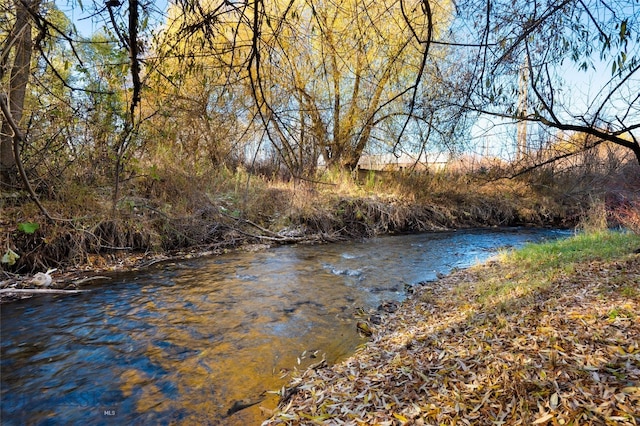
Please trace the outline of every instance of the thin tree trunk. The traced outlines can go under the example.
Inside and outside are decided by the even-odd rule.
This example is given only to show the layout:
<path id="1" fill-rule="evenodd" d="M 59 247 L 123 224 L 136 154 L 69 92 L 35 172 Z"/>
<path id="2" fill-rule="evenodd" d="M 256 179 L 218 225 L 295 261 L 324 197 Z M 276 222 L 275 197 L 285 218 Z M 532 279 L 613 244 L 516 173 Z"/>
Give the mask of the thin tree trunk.
<path id="1" fill-rule="evenodd" d="M 24 184 L 31 197 L 41 211 L 49 221 L 53 222 L 54 218 L 50 215 L 46 209 L 41 203 L 38 198 L 29 181 L 19 156 L 20 144 L 24 142 L 24 137 L 17 124 L 13 119 L 7 103 L 7 99 L 5 94 L 0 94 L 0 109 L 4 117 L 4 122 L 8 122 L 13 135 L 13 152 L 15 153 L 14 160 L 15 165 L 18 170 Z"/>
<path id="2" fill-rule="evenodd" d="M 30 74 L 30 66 L 32 50 L 32 25 L 28 8 L 37 7 L 39 0 L 33 1 L 27 1 L 15 0 L 16 20 L 11 36 L 15 38 L 15 43 L 5 43 L 5 46 L 15 46 L 15 56 L 9 81 L 7 97 L 11 116 L 15 122 L 19 123 L 22 117 L 27 86 Z M 4 188 L 12 188 L 17 186 L 18 179 L 15 158 L 19 157 L 20 152 L 13 152 L 13 133 L 8 119 L 3 119 L 0 134 L 0 182 Z"/>

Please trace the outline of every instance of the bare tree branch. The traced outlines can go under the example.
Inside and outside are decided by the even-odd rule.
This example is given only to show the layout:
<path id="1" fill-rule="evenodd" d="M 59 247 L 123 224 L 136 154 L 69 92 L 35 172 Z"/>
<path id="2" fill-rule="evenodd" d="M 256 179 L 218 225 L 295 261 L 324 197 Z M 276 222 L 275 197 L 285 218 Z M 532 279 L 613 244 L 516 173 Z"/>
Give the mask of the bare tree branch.
<path id="1" fill-rule="evenodd" d="M 14 133 L 13 138 L 13 148 L 16 165 L 25 186 L 31 197 L 45 217 L 52 223 L 56 220 L 49 214 L 47 210 L 42 204 L 32 187 L 24 169 L 19 153 L 20 153 L 20 143 L 24 141 L 24 134 L 21 132 L 10 111 L 7 102 L 7 97 L 4 93 L 0 93 L 0 108 L 6 120 Z"/>

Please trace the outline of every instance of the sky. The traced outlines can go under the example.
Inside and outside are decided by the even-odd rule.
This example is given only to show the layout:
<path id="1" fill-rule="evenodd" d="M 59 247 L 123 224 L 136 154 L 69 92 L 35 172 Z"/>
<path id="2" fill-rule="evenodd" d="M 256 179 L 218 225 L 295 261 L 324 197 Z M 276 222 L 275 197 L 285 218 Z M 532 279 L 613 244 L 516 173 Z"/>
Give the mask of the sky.
<path id="1" fill-rule="evenodd" d="M 105 25 L 105 19 L 108 19 L 108 14 L 104 6 L 105 2 L 93 0 L 55 0 L 56 5 L 71 21 L 82 36 L 88 37 Z M 148 1 L 154 11 L 154 15 L 156 19 L 160 19 L 167 8 L 167 0 L 161 0 L 157 1 Z M 121 10 L 125 12 L 127 5 L 126 0 L 119 0 L 123 4 L 113 10 Z M 102 13 L 96 15 L 96 11 Z"/>
<path id="2" fill-rule="evenodd" d="M 567 61 L 559 71 L 566 83 L 560 91 L 565 98 L 565 103 L 571 106 L 571 114 L 593 111 L 593 102 L 603 99 L 602 88 L 607 87 L 612 76 L 610 63 L 598 60 L 594 62 L 595 69 L 589 69 L 585 71 L 579 70 L 576 65 Z M 516 155 L 516 124 L 511 120 L 504 120 L 494 117 L 487 117 L 478 121 L 472 132 L 473 153 L 479 155 L 487 155 L 505 159 L 514 160 Z M 529 143 L 535 146 L 540 133 L 538 125 L 529 122 L 528 127 Z M 619 105 L 621 111 L 624 105 Z"/>

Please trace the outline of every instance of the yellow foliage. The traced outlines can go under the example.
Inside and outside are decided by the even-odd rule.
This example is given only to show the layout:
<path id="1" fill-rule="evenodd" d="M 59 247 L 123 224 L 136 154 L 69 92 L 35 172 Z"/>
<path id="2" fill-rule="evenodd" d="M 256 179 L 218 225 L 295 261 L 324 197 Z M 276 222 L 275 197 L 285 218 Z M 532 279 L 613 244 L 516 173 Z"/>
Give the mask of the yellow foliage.
<path id="1" fill-rule="evenodd" d="M 151 122 L 149 139 L 169 138 L 198 158 L 215 157 L 243 137 L 247 139 L 263 137 L 261 126 L 271 125 L 270 139 L 275 140 L 287 166 L 304 163 L 304 154 L 316 159 L 321 152 L 327 159 L 344 157 L 349 162 L 366 145 L 372 131 L 374 116 L 381 114 L 380 107 L 412 84 L 420 67 L 424 46 L 418 41 L 427 39 L 429 23 L 421 1 L 404 2 L 404 17 L 399 0 L 332 2 L 280 1 L 266 2 L 263 10 L 255 10 L 253 3 L 240 8 L 211 0 L 200 4 L 200 11 L 187 11 L 175 5 L 169 7 L 167 22 L 157 38 L 157 61 L 147 66 L 160 71 L 149 85 L 151 93 L 146 97 L 150 110 L 168 108 L 171 114 L 154 116 Z M 445 1 L 432 5 L 432 33 L 434 37 L 447 28 L 452 12 L 452 2 Z M 390 103 L 385 114 L 390 116 L 395 104 L 405 106 L 408 94 Z M 184 117 L 176 118 L 176 110 L 184 110 Z M 437 56 L 437 50 L 432 47 L 429 54 Z M 264 121 L 255 120 L 260 113 Z"/>

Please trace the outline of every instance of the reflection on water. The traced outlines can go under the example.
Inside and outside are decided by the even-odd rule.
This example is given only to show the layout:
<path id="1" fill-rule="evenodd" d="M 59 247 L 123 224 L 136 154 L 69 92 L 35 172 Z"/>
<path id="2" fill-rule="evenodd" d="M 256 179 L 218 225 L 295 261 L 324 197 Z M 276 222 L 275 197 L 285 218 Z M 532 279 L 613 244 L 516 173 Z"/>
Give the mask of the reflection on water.
<path id="1" fill-rule="evenodd" d="M 165 424 L 173 422 L 192 424 L 258 424 L 263 417 L 259 406 L 274 408 L 276 397 L 264 391 L 279 389 L 288 379 L 281 376 L 292 368 L 302 368 L 317 361 L 324 352 L 329 363 L 348 357 L 362 341 L 357 334 L 352 315 L 357 307 L 374 308 L 383 300 L 402 300 L 404 285 L 429 280 L 456 267 L 465 267 L 492 255 L 496 248 L 565 235 L 558 231 L 530 230 L 504 230 L 496 231 L 472 231 L 377 238 L 363 243 L 280 247 L 259 253 L 240 253 L 163 265 L 143 273 L 120 275 L 109 284 L 93 287 L 91 292 L 68 296 L 44 296 L 2 306 L 1 388 L 3 425 L 42 424 Z M 226 416 L 230 408 L 239 400 L 257 404 Z"/>

